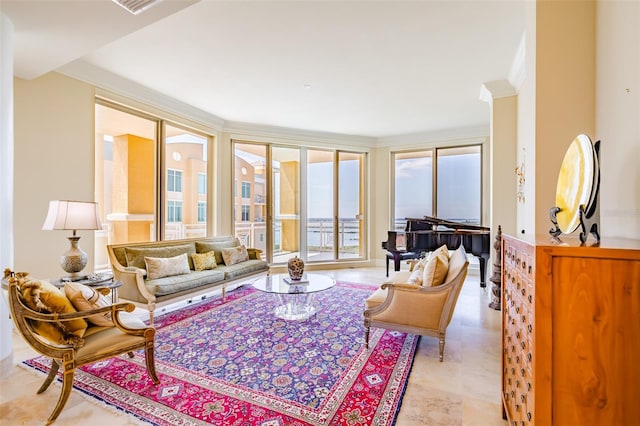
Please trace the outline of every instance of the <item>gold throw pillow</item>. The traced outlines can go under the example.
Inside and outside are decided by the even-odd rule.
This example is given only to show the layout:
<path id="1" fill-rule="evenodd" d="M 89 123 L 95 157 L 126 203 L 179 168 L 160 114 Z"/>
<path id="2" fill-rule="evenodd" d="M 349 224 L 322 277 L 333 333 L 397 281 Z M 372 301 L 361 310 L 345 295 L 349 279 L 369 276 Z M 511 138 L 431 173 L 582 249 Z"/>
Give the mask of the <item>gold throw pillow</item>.
<path id="1" fill-rule="evenodd" d="M 48 314 L 60 313 L 75 313 L 77 311 L 65 295 L 56 287 L 48 281 L 32 279 L 28 277 L 18 279 L 19 285 L 23 302 L 30 308 L 35 311 Z M 68 321 L 50 322 L 32 321 L 34 329 L 39 335 L 52 342 L 59 344 L 74 344 L 81 345 L 84 343 L 82 338 L 87 327 L 87 322 L 81 318 Z"/>
<path id="2" fill-rule="evenodd" d="M 192 258 L 195 270 L 200 271 L 213 269 L 217 266 L 215 254 L 215 251 L 210 251 L 206 253 L 196 253 L 192 254 Z"/>

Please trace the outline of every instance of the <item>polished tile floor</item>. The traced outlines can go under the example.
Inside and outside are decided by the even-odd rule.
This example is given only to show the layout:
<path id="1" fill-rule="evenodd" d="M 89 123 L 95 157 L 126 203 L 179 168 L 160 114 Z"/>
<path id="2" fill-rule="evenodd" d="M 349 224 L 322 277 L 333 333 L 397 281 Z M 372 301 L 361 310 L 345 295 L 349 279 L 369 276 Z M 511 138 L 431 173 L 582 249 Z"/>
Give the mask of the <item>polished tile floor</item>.
<path id="1" fill-rule="evenodd" d="M 444 363 L 438 362 L 438 339 L 429 337 L 421 338 L 396 426 L 439 425 L 506 425 L 501 416 L 500 395 L 500 312 L 487 307 L 490 300 L 489 291 L 480 287 L 478 274 L 472 270 L 465 283 L 447 334 Z M 1 426 L 26 425 L 44 425 L 56 402 L 61 388 L 57 382 L 41 395 L 35 395 L 44 377 L 15 365 L 9 376 L 0 381 L 0 422 Z M 136 419 L 85 397 L 79 392 L 74 391 L 57 421 L 56 426 L 82 425 L 101 426 L 133 425 L 140 424 Z M 385 280 L 385 268 L 354 268 L 348 269 L 323 271 L 337 280 L 377 285 Z M 14 334 L 14 364 L 32 357 L 36 354 L 23 342 L 20 336 Z"/>

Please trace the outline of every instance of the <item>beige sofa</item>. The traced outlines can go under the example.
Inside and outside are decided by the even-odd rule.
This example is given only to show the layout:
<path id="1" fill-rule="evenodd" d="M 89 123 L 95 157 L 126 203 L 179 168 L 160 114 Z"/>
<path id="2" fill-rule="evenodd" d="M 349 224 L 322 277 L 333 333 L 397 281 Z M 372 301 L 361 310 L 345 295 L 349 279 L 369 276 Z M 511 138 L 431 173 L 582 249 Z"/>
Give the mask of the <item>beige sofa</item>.
<path id="1" fill-rule="evenodd" d="M 260 258 L 260 249 L 247 248 L 248 259 L 232 265 L 226 265 L 223 258 L 223 250 L 227 249 L 240 248 L 240 242 L 232 236 L 197 238 L 153 242 L 114 244 L 106 246 L 115 280 L 122 281 L 123 285 L 118 290 L 119 297 L 146 305 L 149 311 L 151 324 L 153 324 L 154 311 L 158 304 L 195 293 L 220 287 L 224 298 L 227 285 L 268 272 L 269 268 L 268 264 Z M 189 265 L 176 274 L 158 277 L 148 275 L 147 267 L 150 260 L 164 259 L 168 261 L 182 257 L 185 253 Z M 211 269 L 195 270 L 193 258 L 194 253 L 202 254 L 214 251 L 216 266 Z"/>
<path id="2" fill-rule="evenodd" d="M 420 266 L 414 265 L 410 271 L 400 271 L 393 275 L 366 300 L 364 313 L 365 343 L 368 349 L 369 343 L 370 326 L 409 333 L 437 337 L 439 338 L 439 359 L 443 361 L 446 331 L 452 317 L 460 291 L 465 280 L 469 264 L 464 247 L 461 246 L 450 254 L 446 249 L 446 267 L 442 256 L 436 256 L 434 251 L 429 259 L 425 259 Z M 416 277 L 420 278 L 420 282 L 412 281 Z"/>

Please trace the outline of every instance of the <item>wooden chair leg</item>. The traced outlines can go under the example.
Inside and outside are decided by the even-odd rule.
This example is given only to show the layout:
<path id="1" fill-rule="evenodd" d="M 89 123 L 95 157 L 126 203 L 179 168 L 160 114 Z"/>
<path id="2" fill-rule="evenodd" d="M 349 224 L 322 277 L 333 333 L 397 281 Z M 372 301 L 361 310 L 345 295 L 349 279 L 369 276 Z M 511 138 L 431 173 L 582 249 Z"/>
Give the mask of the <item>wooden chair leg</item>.
<path id="1" fill-rule="evenodd" d="M 37 394 L 40 394 L 46 390 L 50 385 L 55 378 L 59 369 L 59 365 L 57 361 L 53 358 L 50 370 L 46 379 L 37 392 Z"/>
<path id="2" fill-rule="evenodd" d="M 135 353 L 131 352 L 126 353 L 128 354 L 129 358 L 134 358 L 134 354 Z"/>
<path id="3" fill-rule="evenodd" d="M 157 385 L 160 383 L 155 367 L 154 346 L 153 341 L 147 343 L 145 351 L 145 360 L 146 366 L 148 373 L 152 379 L 153 383 Z"/>
<path id="4" fill-rule="evenodd" d="M 47 421 L 46 425 L 52 424 L 57 418 L 61 412 L 65 405 L 70 395 L 71 391 L 73 387 L 74 373 L 74 369 L 72 368 L 63 372 L 63 377 L 62 390 L 56 406 Z"/>
<path id="5" fill-rule="evenodd" d="M 440 337 L 439 340 L 439 358 L 440 362 L 443 362 L 443 358 L 445 342 L 445 338 L 444 337 Z"/>
<path id="6" fill-rule="evenodd" d="M 368 349 L 369 349 L 369 343 L 370 329 L 369 327 L 365 327 L 365 348 Z"/>

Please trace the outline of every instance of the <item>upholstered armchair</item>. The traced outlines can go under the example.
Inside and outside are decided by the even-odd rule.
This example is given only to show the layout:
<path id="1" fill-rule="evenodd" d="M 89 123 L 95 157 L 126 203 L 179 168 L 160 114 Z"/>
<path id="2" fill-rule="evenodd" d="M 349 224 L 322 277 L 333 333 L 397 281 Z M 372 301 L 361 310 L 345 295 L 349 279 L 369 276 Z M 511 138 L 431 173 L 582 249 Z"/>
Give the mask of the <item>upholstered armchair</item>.
<path id="1" fill-rule="evenodd" d="M 29 345 L 37 352 L 52 359 L 52 364 L 48 376 L 37 392 L 39 394 L 45 391 L 56 377 L 58 371 L 62 366 L 62 390 L 56 406 L 45 424 L 49 425 L 56 420 L 66 403 L 73 387 L 74 371 L 77 367 L 126 353 L 132 358 L 134 350 L 144 349 L 147 370 L 154 384 L 160 383 L 155 370 L 154 351 L 155 328 L 146 326 L 141 320 L 129 315 L 120 315 L 120 312 L 132 312 L 135 305 L 128 303 L 120 303 L 89 310 L 63 313 L 50 313 L 52 303 L 58 306 L 68 306 L 64 294 L 49 283 L 30 279 L 24 274 L 14 274 L 9 271 L 5 271 L 4 283 L 8 284 L 9 302 L 11 315 L 17 329 Z M 90 317 L 104 322 L 108 318 L 109 324 L 95 325 L 90 322 Z M 34 310 L 27 304 L 35 304 Z"/>
<path id="2" fill-rule="evenodd" d="M 461 246 L 449 256 L 447 251 L 446 258 L 438 256 L 434 253 L 424 266 L 424 275 L 432 274 L 429 281 L 414 282 L 409 279 L 412 275 L 423 274 L 422 270 L 409 272 L 403 271 L 391 277 L 390 282 L 385 283 L 373 294 L 367 299 L 364 313 L 365 343 L 368 349 L 369 341 L 370 327 L 382 328 L 420 335 L 439 337 L 439 360 L 443 361 L 446 331 L 452 317 L 460 291 L 465 280 L 469 263 L 467 259 L 464 247 Z M 441 275 L 440 279 L 432 282 L 434 271 L 436 275 Z"/>

